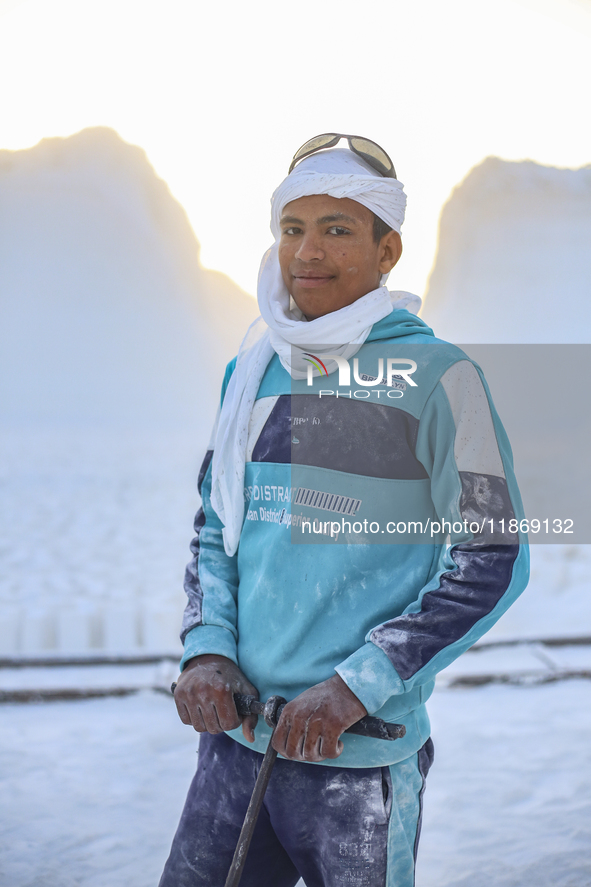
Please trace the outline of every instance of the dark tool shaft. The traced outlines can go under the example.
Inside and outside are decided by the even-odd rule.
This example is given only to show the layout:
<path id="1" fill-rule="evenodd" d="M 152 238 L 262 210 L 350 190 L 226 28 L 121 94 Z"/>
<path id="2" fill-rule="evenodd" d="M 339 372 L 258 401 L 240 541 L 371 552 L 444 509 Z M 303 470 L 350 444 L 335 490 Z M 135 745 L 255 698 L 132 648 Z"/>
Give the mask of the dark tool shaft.
<path id="1" fill-rule="evenodd" d="M 224 887 L 238 887 L 257 820 L 275 761 L 278 753 L 273 749 L 270 741 L 264 756 L 247 810 L 232 862 Z"/>
<path id="2" fill-rule="evenodd" d="M 392 741 L 404 737 L 406 732 L 405 725 L 388 723 L 381 719 L 370 716 L 365 716 L 344 731 L 347 733 Z M 235 694 L 234 699 L 239 715 L 244 716 L 251 714 L 265 715 L 266 704 L 258 700 L 253 696 Z M 276 721 L 281 715 L 284 705 L 280 705 L 276 710 Z"/>

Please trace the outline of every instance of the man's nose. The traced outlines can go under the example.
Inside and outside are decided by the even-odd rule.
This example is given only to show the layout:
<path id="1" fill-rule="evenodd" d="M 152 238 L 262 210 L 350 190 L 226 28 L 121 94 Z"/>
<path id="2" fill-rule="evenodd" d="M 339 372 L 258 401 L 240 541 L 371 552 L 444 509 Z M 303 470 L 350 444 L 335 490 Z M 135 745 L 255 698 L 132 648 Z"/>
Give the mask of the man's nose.
<path id="1" fill-rule="evenodd" d="M 296 253 L 296 258 L 304 262 L 315 260 L 321 260 L 325 258 L 325 253 L 321 246 L 319 236 L 314 232 L 308 232 L 303 235 Z"/>

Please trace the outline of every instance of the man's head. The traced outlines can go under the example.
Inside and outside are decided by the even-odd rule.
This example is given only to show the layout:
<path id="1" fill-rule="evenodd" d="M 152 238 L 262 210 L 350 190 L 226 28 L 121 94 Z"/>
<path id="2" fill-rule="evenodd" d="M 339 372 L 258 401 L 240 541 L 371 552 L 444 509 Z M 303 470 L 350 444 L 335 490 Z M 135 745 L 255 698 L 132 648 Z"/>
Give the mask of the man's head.
<path id="1" fill-rule="evenodd" d="M 346 307 L 380 286 L 400 257 L 402 250 L 400 232 L 406 201 L 402 185 L 395 177 L 382 175 L 362 158 L 348 149 L 330 148 L 303 158 L 276 190 L 272 199 L 272 230 L 276 240 L 272 253 L 282 284 L 305 316 L 312 320 Z M 262 285 L 264 290 L 269 277 L 265 276 Z"/>
<path id="2" fill-rule="evenodd" d="M 379 286 L 383 274 L 389 273 L 400 257 L 402 250 L 400 234 L 390 228 L 368 208 L 349 198 L 336 198 L 323 193 L 298 198 L 285 205 L 280 220 L 280 238 L 278 255 L 283 281 L 298 307 L 307 318 L 311 320 L 347 306 Z"/>

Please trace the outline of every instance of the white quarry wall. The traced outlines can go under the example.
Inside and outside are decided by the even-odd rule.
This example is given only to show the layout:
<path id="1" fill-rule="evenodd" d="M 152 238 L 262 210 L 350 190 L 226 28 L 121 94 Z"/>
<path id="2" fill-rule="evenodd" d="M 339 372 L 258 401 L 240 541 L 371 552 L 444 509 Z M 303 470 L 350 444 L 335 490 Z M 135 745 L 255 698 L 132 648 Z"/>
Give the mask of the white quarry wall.
<path id="1" fill-rule="evenodd" d="M 0 332 L 0 370 L 3 420 L 126 426 L 171 424 L 197 427 L 205 409 L 210 417 L 218 396 L 220 373 L 236 348 L 247 323 L 257 314 L 254 300 L 221 274 L 204 270 L 199 263 L 199 247 L 184 212 L 155 174 L 141 149 L 126 144 L 111 130 L 100 128 L 84 131 L 68 139 L 48 139 L 26 152 L 0 151 L 0 249 L 2 321 Z M 199 410 L 193 409 L 199 388 Z"/>
<path id="2" fill-rule="evenodd" d="M 201 268 L 198 243 L 184 212 L 138 148 L 125 144 L 113 131 L 97 127 L 65 139 L 47 139 L 28 151 L 0 151 L 0 481 L 2 502 L 0 520 L 0 655 L 177 649 L 179 620 L 183 605 L 182 578 L 194 512 L 198 506 L 195 482 L 216 410 L 224 366 L 235 353 L 245 329 L 258 313 L 255 301 L 224 276 Z"/>
<path id="3" fill-rule="evenodd" d="M 553 516 L 587 518 L 591 465 L 588 452 L 590 410 L 586 382 L 591 367 L 588 349 L 562 348 L 544 352 L 555 357 L 544 365 L 533 343 L 573 344 L 591 341 L 591 165 L 577 170 L 548 168 L 530 161 L 510 162 L 491 157 L 472 170 L 454 190 L 441 213 L 438 248 L 421 315 L 438 336 L 461 345 L 476 343 L 523 343 L 517 377 L 499 369 L 494 356 L 502 349 L 473 349 L 471 355 L 482 364 L 491 385 L 492 394 L 513 446 L 516 470 L 527 512 L 533 518 L 541 505 L 555 510 Z M 492 630 L 491 635 L 504 637 L 591 636 L 589 604 L 590 545 L 535 545 L 531 547 L 532 571 L 529 589 Z M 557 502 L 566 502 L 574 513 L 557 512 Z"/>
<path id="4" fill-rule="evenodd" d="M 491 156 L 471 171 L 463 182 L 455 188 L 441 214 L 437 255 L 429 282 L 422 315 L 441 337 L 455 342 L 554 343 L 591 342 L 591 165 L 577 170 L 544 167 L 531 161 L 509 162 Z"/>

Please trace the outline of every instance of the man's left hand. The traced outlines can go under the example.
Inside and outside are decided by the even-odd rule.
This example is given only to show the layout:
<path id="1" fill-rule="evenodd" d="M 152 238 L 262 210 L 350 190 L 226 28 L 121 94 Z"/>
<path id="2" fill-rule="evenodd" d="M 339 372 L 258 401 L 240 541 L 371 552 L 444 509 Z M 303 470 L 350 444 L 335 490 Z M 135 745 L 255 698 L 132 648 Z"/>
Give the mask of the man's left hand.
<path id="1" fill-rule="evenodd" d="M 336 759 L 343 751 L 343 743 L 338 738 L 347 728 L 367 714 L 367 710 L 339 676 L 336 674 L 329 679 L 312 687 L 285 705 L 273 737 L 273 747 L 285 758 L 300 761 L 319 762 L 327 758 Z"/>

